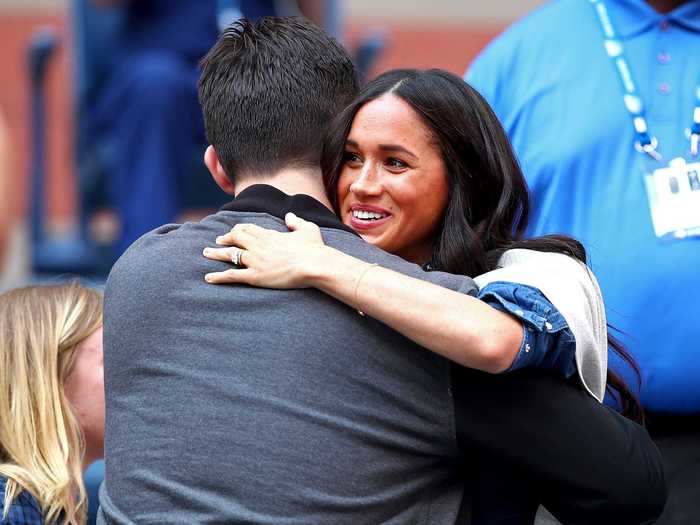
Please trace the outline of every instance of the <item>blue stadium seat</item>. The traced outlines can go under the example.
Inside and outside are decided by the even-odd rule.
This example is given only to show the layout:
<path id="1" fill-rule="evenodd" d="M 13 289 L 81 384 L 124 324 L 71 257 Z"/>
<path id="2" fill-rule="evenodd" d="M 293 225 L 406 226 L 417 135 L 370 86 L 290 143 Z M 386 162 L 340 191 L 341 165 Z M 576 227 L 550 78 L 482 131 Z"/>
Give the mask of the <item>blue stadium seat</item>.
<path id="1" fill-rule="evenodd" d="M 67 237 L 51 238 L 45 233 L 46 209 L 45 204 L 46 154 L 45 73 L 54 51 L 59 44 L 56 34 L 48 28 L 35 32 L 30 44 L 28 62 L 31 84 L 32 142 L 31 178 L 32 182 L 31 201 L 32 272 L 36 275 L 68 274 L 90 276 L 106 276 L 114 261 L 114 251 L 111 245 L 99 244 L 91 234 L 91 222 L 97 211 L 110 208 L 105 182 L 114 163 L 113 146 L 106 140 L 96 139 L 89 129 L 86 108 L 95 102 L 111 71 L 116 39 L 123 16 L 122 8 L 100 9 L 92 6 L 90 0 L 71 0 L 72 45 L 74 78 L 75 136 L 74 154 L 76 170 L 77 231 Z M 185 180 L 181 189 L 183 209 L 216 209 L 228 200 L 208 174 L 202 162 L 203 144 L 192 151 L 190 176 Z"/>

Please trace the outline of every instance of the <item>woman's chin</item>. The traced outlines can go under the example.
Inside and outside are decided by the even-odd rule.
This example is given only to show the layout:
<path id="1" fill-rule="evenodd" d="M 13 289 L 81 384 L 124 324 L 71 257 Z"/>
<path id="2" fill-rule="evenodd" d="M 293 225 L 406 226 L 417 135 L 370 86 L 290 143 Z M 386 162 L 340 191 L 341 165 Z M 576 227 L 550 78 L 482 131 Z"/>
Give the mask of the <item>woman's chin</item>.
<path id="1" fill-rule="evenodd" d="M 386 247 L 379 236 L 372 234 L 360 232 L 357 232 L 361 237 L 366 242 L 386 251 Z"/>
<path id="2" fill-rule="evenodd" d="M 355 231 L 364 241 L 376 246 L 382 249 L 385 249 L 382 242 L 381 237 L 375 232 L 370 232 L 365 230 L 361 230 L 354 228 L 351 220 L 348 219 L 343 220 L 344 224 Z"/>

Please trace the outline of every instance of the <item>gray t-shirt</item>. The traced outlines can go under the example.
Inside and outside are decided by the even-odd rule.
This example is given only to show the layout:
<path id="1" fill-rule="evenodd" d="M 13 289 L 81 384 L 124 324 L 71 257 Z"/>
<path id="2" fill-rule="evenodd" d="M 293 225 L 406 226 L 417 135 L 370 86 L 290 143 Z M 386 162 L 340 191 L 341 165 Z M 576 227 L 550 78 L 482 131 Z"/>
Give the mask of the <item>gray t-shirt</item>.
<path id="1" fill-rule="evenodd" d="M 347 230 L 320 204 L 305 196 L 289 197 L 268 186 L 254 186 L 241 194 L 228 211 L 221 211 L 197 223 L 165 226 L 140 238 L 114 266 L 105 291 L 106 479 L 100 494 L 102 523 L 415 524 L 454 524 L 465 491 L 455 433 L 448 361 L 421 348 L 388 327 L 313 289 L 284 291 L 206 284 L 204 274 L 227 266 L 204 258 L 201 251 L 237 223 L 246 222 L 286 231 L 281 217 L 287 210 L 330 227 L 322 227 L 326 243 L 356 257 L 466 293 L 475 293 L 473 280 L 437 272 L 425 273 L 417 266 L 378 250 Z M 251 212 L 256 206 L 269 213 Z"/>

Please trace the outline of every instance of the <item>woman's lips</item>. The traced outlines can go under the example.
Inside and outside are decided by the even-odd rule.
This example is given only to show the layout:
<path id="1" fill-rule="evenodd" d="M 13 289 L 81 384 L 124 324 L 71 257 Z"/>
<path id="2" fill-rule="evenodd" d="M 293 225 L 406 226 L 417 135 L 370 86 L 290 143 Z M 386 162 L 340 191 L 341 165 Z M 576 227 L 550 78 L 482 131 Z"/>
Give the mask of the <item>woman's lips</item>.
<path id="1" fill-rule="evenodd" d="M 358 219 L 352 216 L 350 221 L 352 229 L 359 231 L 365 231 L 373 229 L 383 225 L 392 217 L 388 216 L 382 219 L 366 220 Z"/>
<path id="2" fill-rule="evenodd" d="M 387 210 L 373 206 L 355 205 L 350 208 L 349 214 L 350 216 L 350 223 L 352 228 L 359 231 L 365 231 L 374 229 L 383 225 L 391 218 L 391 214 Z"/>

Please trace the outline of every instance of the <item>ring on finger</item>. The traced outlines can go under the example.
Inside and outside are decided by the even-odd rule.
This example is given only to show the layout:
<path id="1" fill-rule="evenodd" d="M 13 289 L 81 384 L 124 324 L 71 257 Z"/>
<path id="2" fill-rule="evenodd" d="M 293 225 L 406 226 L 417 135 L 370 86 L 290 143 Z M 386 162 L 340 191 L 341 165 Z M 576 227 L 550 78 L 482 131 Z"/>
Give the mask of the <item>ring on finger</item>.
<path id="1" fill-rule="evenodd" d="M 242 266 L 242 257 L 244 250 L 241 249 L 236 247 L 237 248 L 234 248 L 231 254 L 231 259 L 232 263 L 236 266 Z"/>

